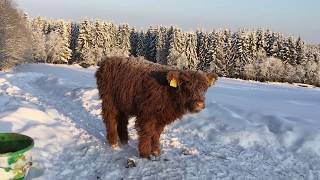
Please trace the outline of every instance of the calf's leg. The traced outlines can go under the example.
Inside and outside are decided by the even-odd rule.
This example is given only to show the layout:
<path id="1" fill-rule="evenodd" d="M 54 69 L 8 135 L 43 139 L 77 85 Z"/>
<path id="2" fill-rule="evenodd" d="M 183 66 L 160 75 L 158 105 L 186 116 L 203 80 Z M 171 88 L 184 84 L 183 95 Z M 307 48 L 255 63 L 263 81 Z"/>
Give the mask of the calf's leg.
<path id="1" fill-rule="evenodd" d="M 128 136 L 128 116 L 121 112 L 122 113 L 119 113 L 117 120 L 118 124 L 117 129 L 119 138 L 122 144 L 127 144 L 128 142 L 129 137 Z"/>
<path id="2" fill-rule="evenodd" d="M 117 119 L 118 112 L 117 108 L 114 106 L 112 101 L 110 100 L 112 99 L 107 98 L 103 97 L 105 98 L 102 98 L 102 114 L 103 118 L 106 128 L 107 133 L 107 137 L 109 144 L 113 147 L 111 148 L 116 148 L 117 146 L 117 122 L 116 117 Z"/>
<path id="3" fill-rule="evenodd" d="M 155 156 L 159 156 L 161 151 L 160 148 L 160 138 L 161 134 L 164 129 L 165 126 L 158 123 L 156 123 L 154 129 L 154 133 L 151 140 L 152 140 L 151 145 L 152 146 L 151 150 L 151 154 Z"/>
<path id="4" fill-rule="evenodd" d="M 136 124 L 136 128 L 139 136 L 139 143 L 138 147 L 139 149 L 139 153 L 140 157 L 145 158 L 149 158 L 151 153 L 152 146 L 151 145 L 151 141 L 153 134 L 153 132 L 154 122 L 150 121 L 147 121 L 143 119 L 137 118 Z"/>

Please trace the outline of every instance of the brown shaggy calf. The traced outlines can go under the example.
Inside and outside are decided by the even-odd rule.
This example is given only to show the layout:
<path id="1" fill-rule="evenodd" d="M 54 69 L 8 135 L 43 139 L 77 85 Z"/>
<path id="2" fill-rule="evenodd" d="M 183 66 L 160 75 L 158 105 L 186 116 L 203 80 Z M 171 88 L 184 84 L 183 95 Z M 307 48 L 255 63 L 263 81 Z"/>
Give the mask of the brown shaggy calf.
<path id="1" fill-rule="evenodd" d="M 159 138 L 165 126 L 188 112 L 200 112 L 204 107 L 205 94 L 209 86 L 213 84 L 217 79 L 217 75 L 213 73 L 205 73 L 201 71 L 180 70 L 167 66 L 152 63 L 141 58 L 109 57 L 102 61 L 99 68 L 96 73 L 97 85 L 102 103 L 102 112 L 103 118 L 107 131 L 107 139 L 113 148 L 117 147 L 117 135 L 122 143 L 128 143 L 128 118 L 132 116 L 136 116 L 135 129 L 136 127 L 139 137 L 139 150 L 140 156 L 145 158 L 151 155 L 160 156 L 160 145 Z"/>

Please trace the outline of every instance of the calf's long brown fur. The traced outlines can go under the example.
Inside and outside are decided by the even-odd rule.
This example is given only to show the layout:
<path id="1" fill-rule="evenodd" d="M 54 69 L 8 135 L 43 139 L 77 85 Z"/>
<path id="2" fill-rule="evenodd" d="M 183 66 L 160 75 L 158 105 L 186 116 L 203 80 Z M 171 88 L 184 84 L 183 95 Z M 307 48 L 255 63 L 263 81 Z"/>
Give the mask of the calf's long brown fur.
<path id="1" fill-rule="evenodd" d="M 205 73 L 201 71 L 179 70 L 168 66 L 152 63 L 141 58 L 127 57 L 108 57 L 101 62 L 99 68 L 96 73 L 97 87 L 99 91 L 99 95 L 102 100 L 102 115 L 107 131 L 107 137 L 108 141 L 113 147 L 117 146 L 117 140 L 119 136 L 121 143 L 128 143 L 128 118 L 132 116 L 136 117 L 135 127 L 139 136 L 139 152 L 141 157 L 148 157 L 151 155 L 160 156 L 160 145 L 159 138 L 166 125 L 181 117 L 186 113 L 191 112 L 198 112 L 204 108 L 205 93 L 210 85 L 212 85 L 217 79 L 217 75 L 213 73 Z"/>

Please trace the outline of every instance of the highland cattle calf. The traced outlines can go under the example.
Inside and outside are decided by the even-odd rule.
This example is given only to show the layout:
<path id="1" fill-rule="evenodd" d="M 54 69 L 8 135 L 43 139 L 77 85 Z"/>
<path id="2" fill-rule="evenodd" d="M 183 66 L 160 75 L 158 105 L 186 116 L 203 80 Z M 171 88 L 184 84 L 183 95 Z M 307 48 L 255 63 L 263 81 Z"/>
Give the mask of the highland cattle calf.
<path id="1" fill-rule="evenodd" d="M 212 73 L 206 73 L 201 71 L 179 70 L 171 67 L 153 63 L 142 58 L 126 57 L 107 57 L 101 62 L 100 66 L 95 75 L 97 80 L 97 87 L 99 91 L 99 95 L 102 100 L 102 114 L 104 122 L 106 126 L 108 141 L 113 148 L 117 147 L 118 136 L 122 144 L 128 143 L 128 118 L 134 116 L 136 117 L 135 127 L 139 136 L 139 153 L 141 157 L 148 158 L 152 155 L 156 156 L 160 156 L 160 145 L 159 138 L 165 126 L 187 113 L 191 113 L 198 112 L 205 108 L 205 94 L 207 90 L 218 78 L 216 74 Z"/>

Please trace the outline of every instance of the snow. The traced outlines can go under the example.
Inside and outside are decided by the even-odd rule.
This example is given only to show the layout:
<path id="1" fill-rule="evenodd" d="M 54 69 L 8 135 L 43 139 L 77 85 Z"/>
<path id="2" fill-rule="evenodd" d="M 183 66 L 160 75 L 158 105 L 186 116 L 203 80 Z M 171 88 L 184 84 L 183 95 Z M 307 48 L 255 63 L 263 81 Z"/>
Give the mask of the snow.
<path id="1" fill-rule="evenodd" d="M 101 107 L 94 79 L 95 68 L 84 69 L 77 66 L 33 64 L 19 66 L 11 72 L 0 73 L 0 132 L 16 132 L 28 135 L 35 139 L 35 147 L 33 151 L 34 164 L 27 179 L 159 179 L 255 179 L 320 179 L 320 173 L 320 88 L 306 88 L 289 85 L 259 83 L 222 78 L 207 92 L 206 109 L 200 113 L 189 115 L 167 127 L 161 137 L 162 153 L 160 160 L 152 161 L 138 158 L 137 145 L 137 134 L 133 128 L 134 118 L 130 120 L 129 126 L 131 139 L 128 144 L 117 150 L 112 150 L 105 140 L 105 129 L 100 116 Z M 136 167 L 127 168 L 127 160 L 134 161 Z"/>

